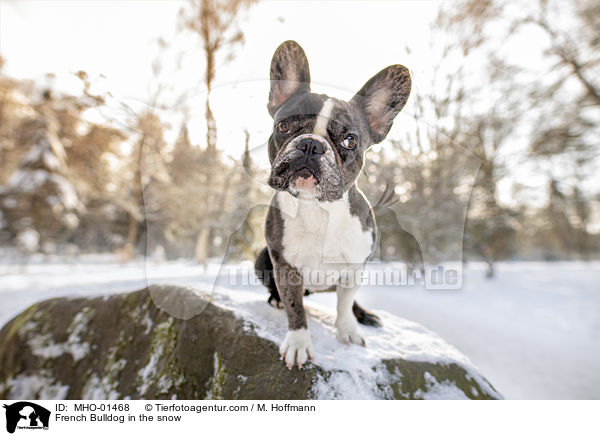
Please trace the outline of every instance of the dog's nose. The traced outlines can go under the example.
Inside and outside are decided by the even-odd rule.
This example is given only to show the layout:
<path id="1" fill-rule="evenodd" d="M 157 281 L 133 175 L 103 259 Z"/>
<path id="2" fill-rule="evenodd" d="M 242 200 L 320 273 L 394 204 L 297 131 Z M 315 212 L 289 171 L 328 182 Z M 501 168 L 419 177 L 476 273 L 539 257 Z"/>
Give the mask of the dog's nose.
<path id="1" fill-rule="evenodd" d="M 304 152 L 305 156 L 309 157 L 315 155 L 320 155 L 324 153 L 324 147 L 320 142 L 313 139 L 304 139 L 297 144 L 296 148 L 301 151 Z"/>

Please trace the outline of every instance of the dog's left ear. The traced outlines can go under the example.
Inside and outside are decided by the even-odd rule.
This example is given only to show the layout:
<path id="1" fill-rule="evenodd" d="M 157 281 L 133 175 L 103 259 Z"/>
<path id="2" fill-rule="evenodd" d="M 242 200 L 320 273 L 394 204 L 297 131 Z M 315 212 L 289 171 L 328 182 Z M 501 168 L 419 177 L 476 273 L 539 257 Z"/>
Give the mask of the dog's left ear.
<path id="1" fill-rule="evenodd" d="M 298 43 L 290 40 L 283 43 L 277 48 L 271 61 L 270 74 L 271 83 L 268 103 L 267 107 L 270 115 L 273 117 L 281 105 L 292 96 L 301 93 L 310 92 L 310 75 L 308 61 L 304 51 Z"/>
<path id="2" fill-rule="evenodd" d="M 358 106 L 362 111 L 365 116 L 372 140 L 374 144 L 381 142 L 386 136 L 391 128 L 393 121 L 396 116 L 404 106 L 409 96 L 411 88 L 411 77 L 408 69 L 401 65 L 392 65 L 381 71 L 369 80 L 352 99 L 350 103 Z"/>

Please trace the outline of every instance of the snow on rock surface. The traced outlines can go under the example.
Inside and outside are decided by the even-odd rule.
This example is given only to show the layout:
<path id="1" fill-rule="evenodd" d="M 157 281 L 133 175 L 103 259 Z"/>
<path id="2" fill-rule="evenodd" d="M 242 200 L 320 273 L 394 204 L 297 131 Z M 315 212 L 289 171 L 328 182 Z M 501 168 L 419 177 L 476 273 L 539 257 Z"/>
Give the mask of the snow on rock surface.
<path id="1" fill-rule="evenodd" d="M 319 380 L 313 387 L 316 397 L 325 399 L 344 398 L 358 398 L 365 399 L 390 397 L 389 387 L 390 377 L 388 369 L 383 362 L 396 359 L 414 362 L 427 362 L 445 365 L 458 365 L 467 370 L 468 376 L 472 377 L 488 396 L 494 397 L 499 395 L 478 372 L 466 357 L 435 334 L 416 323 L 397 317 L 383 311 L 376 312 L 383 322 L 383 328 L 360 326 L 367 344 L 365 348 L 356 345 L 344 346 L 336 339 L 334 323 L 336 315 L 317 303 L 304 301 L 308 317 L 308 328 L 312 335 L 315 354 L 315 364 L 327 371 L 331 371 L 334 376 Z M 258 335 L 279 345 L 283 341 L 287 328 L 287 320 L 283 311 L 274 309 L 266 304 L 253 293 L 221 288 L 217 288 L 212 297 L 213 303 L 234 309 L 236 316 L 248 321 Z M 438 383 L 435 377 L 425 371 L 423 375 L 428 386 L 416 397 L 423 398 L 435 397 L 460 398 L 468 398 L 452 382 Z M 402 378 L 402 374 L 396 374 L 396 378 Z"/>
<path id="2" fill-rule="evenodd" d="M 285 334 L 287 323 L 284 312 L 266 304 L 265 299 L 253 292 L 215 288 L 210 297 L 196 288 L 168 286 L 152 286 L 148 289 L 126 294 L 94 298 L 63 298 L 44 301 L 33 305 L 4 326 L 0 333 L 0 397 L 41 399 L 160 398 L 198 399 L 204 398 L 271 399 L 492 399 L 501 397 L 463 355 L 432 332 L 417 324 L 380 311 L 384 328 L 361 327 L 368 346 L 344 345 L 335 340 L 334 314 L 317 304 L 307 303 L 308 326 L 313 338 L 315 362 L 302 369 L 289 370 L 279 361 L 278 346 Z M 173 317 L 161 309 L 179 305 L 198 315 L 184 319 Z"/>

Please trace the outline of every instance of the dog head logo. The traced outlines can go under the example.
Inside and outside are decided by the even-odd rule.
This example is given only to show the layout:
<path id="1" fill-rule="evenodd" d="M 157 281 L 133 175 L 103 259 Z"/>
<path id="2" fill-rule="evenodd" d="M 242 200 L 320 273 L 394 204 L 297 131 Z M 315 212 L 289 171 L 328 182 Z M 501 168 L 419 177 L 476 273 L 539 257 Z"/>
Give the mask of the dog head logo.
<path id="1" fill-rule="evenodd" d="M 17 428 L 22 429 L 48 429 L 50 416 L 51 412 L 48 410 L 34 403 L 22 401 L 24 402 L 18 402 L 11 405 L 4 405 L 6 416 L 6 428 L 9 433 L 14 433 Z"/>

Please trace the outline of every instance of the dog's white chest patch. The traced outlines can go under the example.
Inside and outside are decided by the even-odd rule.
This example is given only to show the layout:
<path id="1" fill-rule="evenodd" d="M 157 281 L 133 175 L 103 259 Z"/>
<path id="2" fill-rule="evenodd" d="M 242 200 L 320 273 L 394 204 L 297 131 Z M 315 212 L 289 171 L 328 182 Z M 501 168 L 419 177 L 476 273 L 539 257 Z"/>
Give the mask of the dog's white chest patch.
<path id="1" fill-rule="evenodd" d="M 284 223 L 282 240 L 283 256 L 288 263 L 298 269 L 303 277 L 305 288 L 312 290 L 322 290 L 340 282 L 348 271 L 361 270 L 371 253 L 373 245 L 373 235 L 371 231 L 364 231 L 358 217 L 351 215 L 347 195 L 340 200 L 332 202 L 319 202 L 313 199 L 299 199 L 286 192 L 277 192 L 277 199 Z"/>

